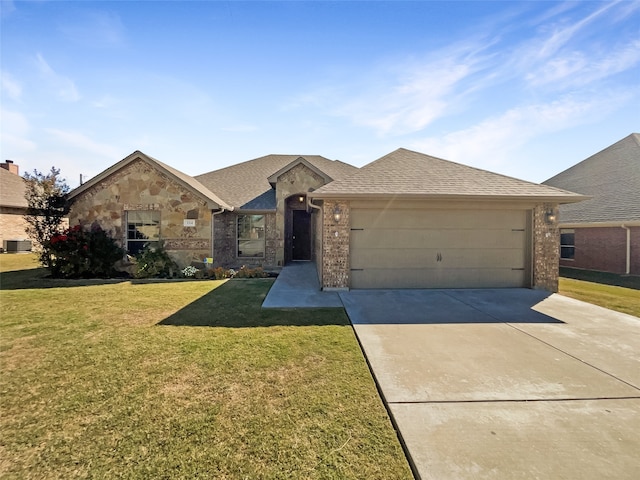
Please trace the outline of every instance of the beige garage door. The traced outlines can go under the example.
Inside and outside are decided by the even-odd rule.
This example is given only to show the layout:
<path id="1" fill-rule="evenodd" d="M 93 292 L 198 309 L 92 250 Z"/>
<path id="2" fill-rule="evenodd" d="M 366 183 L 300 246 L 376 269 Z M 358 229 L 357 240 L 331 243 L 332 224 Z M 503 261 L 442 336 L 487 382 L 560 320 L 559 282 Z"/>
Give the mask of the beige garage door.
<path id="1" fill-rule="evenodd" d="M 488 288 L 528 286 L 529 271 L 527 257 L 527 210 L 428 210 L 395 208 L 387 210 L 356 208 L 351 211 L 351 288 Z"/>

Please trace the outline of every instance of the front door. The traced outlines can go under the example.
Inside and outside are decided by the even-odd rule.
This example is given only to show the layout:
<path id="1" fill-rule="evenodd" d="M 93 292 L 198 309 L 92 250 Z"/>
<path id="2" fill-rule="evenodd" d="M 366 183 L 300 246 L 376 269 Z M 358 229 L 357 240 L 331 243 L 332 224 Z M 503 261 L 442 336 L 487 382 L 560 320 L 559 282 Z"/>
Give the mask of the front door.
<path id="1" fill-rule="evenodd" d="M 292 227 L 292 231 L 293 235 L 292 240 L 292 260 L 311 260 L 311 234 L 310 230 L 311 222 L 311 214 L 305 210 L 293 210 Z"/>

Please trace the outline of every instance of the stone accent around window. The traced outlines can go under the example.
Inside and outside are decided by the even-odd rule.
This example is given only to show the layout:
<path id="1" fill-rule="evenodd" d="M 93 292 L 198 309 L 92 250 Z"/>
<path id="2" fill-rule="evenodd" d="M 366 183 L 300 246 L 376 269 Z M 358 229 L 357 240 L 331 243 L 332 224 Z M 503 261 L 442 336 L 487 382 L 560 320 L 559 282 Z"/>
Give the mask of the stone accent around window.
<path id="1" fill-rule="evenodd" d="M 349 289 L 350 277 L 350 205 L 348 201 L 325 200 L 323 208 L 323 227 L 322 286 L 324 290 L 338 289 Z M 334 213 L 337 206 L 340 210 L 341 216 L 339 221 L 335 222 Z"/>
<path id="2" fill-rule="evenodd" d="M 552 292 L 558 292 L 560 245 L 559 229 L 557 221 L 559 212 L 558 204 L 545 203 L 536 205 L 533 212 L 533 288 L 545 290 Z M 553 212 L 555 219 L 551 224 L 547 223 L 547 212 Z"/>
<path id="3" fill-rule="evenodd" d="M 214 266 L 220 266 L 228 268 L 235 268 L 244 265 L 252 267 L 258 267 L 269 268 L 276 265 L 276 246 L 277 242 L 276 233 L 276 217 L 275 213 L 259 213 L 265 215 L 266 228 L 265 239 L 265 258 L 253 258 L 249 257 L 237 258 L 237 213 L 233 212 L 225 212 L 214 216 Z"/>

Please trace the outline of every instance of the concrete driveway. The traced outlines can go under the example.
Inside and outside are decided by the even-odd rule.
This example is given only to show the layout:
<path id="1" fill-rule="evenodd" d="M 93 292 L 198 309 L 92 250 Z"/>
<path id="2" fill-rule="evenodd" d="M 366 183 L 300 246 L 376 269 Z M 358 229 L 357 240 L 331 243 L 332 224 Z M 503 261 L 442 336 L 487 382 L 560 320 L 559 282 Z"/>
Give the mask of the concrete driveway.
<path id="1" fill-rule="evenodd" d="M 381 290 L 344 292 L 340 296 L 419 479 L 640 479 L 640 319 L 557 295 L 526 289 L 493 290 Z"/>

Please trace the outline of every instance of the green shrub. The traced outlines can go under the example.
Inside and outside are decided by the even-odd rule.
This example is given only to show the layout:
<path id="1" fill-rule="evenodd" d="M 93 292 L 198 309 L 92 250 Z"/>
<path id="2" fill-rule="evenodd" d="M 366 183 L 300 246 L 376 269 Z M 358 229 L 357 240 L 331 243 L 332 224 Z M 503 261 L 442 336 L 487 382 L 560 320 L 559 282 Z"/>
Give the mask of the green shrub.
<path id="1" fill-rule="evenodd" d="M 64 278 L 105 278 L 116 274 L 114 264 L 123 257 L 124 252 L 109 235 L 97 225 L 92 226 L 90 230 L 83 230 L 79 224 L 60 233 L 55 234 L 47 241 L 45 246 L 50 256 L 50 261 L 48 267 L 53 277 Z"/>
<path id="2" fill-rule="evenodd" d="M 253 268 L 255 269 L 248 268 L 244 265 L 235 273 L 234 278 L 264 278 L 268 276 L 261 267 Z"/>
<path id="3" fill-rule="evenodd" d="M 171 278 L 178 274 L 179 270 L 178 266 L 165 250 L 161 244 L 155 247 L 147 247 L 135 257 L 136 264 L 135 275 L 136 278 Z"/>

